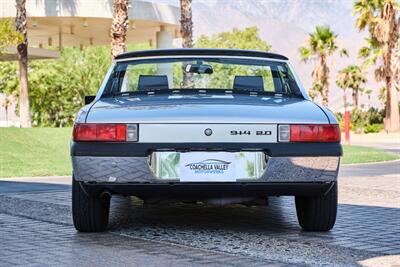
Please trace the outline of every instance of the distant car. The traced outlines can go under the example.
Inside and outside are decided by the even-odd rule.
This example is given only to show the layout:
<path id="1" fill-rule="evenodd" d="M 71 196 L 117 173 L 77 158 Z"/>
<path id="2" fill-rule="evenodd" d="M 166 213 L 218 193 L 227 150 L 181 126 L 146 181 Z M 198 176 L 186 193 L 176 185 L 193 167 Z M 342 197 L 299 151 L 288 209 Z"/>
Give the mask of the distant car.
<path id="1" fill-rule="evenodd" d="M 334 226 L 337 210 L 337 180 L 341 151 L 339 125 L 332 112 L 310 101 L 286 56 L 267 52 L 223 49 L 169 49 L 130 52 L 119 55 L 108 72 L 101 87 L 96 96 L 86 96 L 85 106 L 78 112 L 74 126 L 71 152 L 73 168 L 72 206 L 73 221 L 77 231 L 92 232 L 106 230 L 108 222 L 111 196 L 115 194 L 138 197 L 145 202 L 157 203 L 168 200 L 222 205 L 235 203 L 254 204 L 266 203 L 268 196 L 294 196 L 299 224 L 306 231 L 328 231 Z"/>

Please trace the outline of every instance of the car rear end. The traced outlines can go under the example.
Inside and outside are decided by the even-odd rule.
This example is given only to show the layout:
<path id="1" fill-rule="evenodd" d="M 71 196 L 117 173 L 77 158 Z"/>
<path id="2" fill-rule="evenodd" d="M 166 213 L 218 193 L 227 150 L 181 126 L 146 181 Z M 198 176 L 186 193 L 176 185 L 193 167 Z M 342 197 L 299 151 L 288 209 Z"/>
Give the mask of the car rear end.
<path id="1" fill-rule="evenodd" d="M 234 90 L 219 91 L 203 89 L 194 92 L 182 90 L 171 90 L 167 94 L 162 89 L 104 97 L 107 93 L 101 90 L 93 103 L 84 108 L 78 116 L 74 128 L 71 150 L 74 174 L 73 187 L 73 213 L 75 227 L 81 231 L 102 231 L 107 227 L 110 197 L 114 194 L 135 196 L 149 202 L 162 199 L 197 201 L 214 204 L 226 204 L 265 199 L 269 196 L 287 195 L 296 197 L 296 207 L 300 225 L 306 230 L 328 230 L 332 228 L 336 217 L 338 168 L 342 152 L 339 127 L 331 112 L 309 101 L 300 89 L 295 97 L 275 92 L 272 94 L 251 90 L 235 94 Z M 209 71 L 207 64 L 193 65 L 189 69 Z M 151 81 L 159 86 L 164 82 L 152 75 Z M 257 79 L 246 78 L 251 85 Z"/>

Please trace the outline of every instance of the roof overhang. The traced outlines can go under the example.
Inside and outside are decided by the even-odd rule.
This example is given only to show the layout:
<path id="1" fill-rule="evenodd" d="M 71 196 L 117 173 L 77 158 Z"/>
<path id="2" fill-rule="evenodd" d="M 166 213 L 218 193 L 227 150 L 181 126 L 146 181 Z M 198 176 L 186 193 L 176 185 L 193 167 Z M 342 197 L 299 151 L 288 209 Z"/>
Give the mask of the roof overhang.
<path id="1" fill-rule="evenodd" d="M 60 53 L 59 51 L 51 50 L 40 48 L 36 48 L 28 47 L 28 59 L 34 60 L 35 59 L 55 59 L 60 57 Z M 8 47 L 7 49 L 0 54 L 0 61 L 5 61 L 18 60 L 18 56 L 16 47 Z"/>
<path id="2" fill-rule="evenodd" d="M 29 46 L 45 48 L 50 47 L 62 47 L 68 46 L 81 47 L 91 45 L 109 45 L 111 40 L 110 31 L 113 15 L 113 1 L 97 0 L 52 1 L 38 0 L 26 1 L 28 36 Z M 170 31 L 174 37 L 179 37 L 180 21 L 179 23 L 180 13 L 179 7 L 156 3 L 141 1 L 131 1 L 130 5 L 128 9 L 129 26 L 126 38 L 126 43 L 139 43 L 155 41 L 157 32 L 163 29 Z M 0 18 L 9 18 L 14 19 L 16 13 L 15 4 L 15 0 L 4 0 L 0 2 Z"/>

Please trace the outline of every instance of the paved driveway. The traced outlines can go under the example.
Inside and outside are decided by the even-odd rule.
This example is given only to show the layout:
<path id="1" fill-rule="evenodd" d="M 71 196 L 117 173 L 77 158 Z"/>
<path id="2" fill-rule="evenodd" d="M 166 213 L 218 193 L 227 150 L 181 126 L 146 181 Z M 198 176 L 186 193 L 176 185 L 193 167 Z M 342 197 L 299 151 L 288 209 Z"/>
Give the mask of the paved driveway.
<path id="1" fill-rule="evenodd" d="M 26 179 L 18 183 L 0 181 L 0 235 L 2 239 L 0 246 L 0 265 L 26 264 L 39 266 L 48 265 L 73 265 L 104 266 L 108 265 L 145 266 L 244 266 L 327 265 L 348 266 L 361 264 L 370 266 L 400 264 L 400 183 L 397 171 L 390 164 L 383 169 L 392 169 L 383 175 L 372 175 L 354 176 L 357 166 L 346 167 L 341 170 L 338 219 L 334 229 L 328 233 L 312 233 L 302 232 L 297 223 L 293 198 L 288 197 L 272 198 L 268 207 L 244 207 L 239 205 L 224 207 L 212 207 L 201 205 L 178 204 L 159 207 L 145 206 L 137 199 L 114 197 L 112 203 L 111 228 L 108 232 L 99 234 L 82 234 L 75 231 L 71 223 L 69 178 Z M 364 164 L 362 168 L 375 168 Z"/>

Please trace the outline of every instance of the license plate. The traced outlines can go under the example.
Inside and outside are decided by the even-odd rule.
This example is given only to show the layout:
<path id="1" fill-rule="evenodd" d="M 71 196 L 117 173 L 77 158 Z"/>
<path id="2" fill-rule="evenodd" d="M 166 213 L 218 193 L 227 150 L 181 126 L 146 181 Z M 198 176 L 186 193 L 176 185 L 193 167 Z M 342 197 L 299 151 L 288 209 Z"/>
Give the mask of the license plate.
<path id="1" fill-rule="evenodd" d="M 189 152 L 185 153 L 180 153 L 180 182 L 236 182 L 236 177 L 235 168 L 236 166 L 235 153 L 221 152 Z"/>

